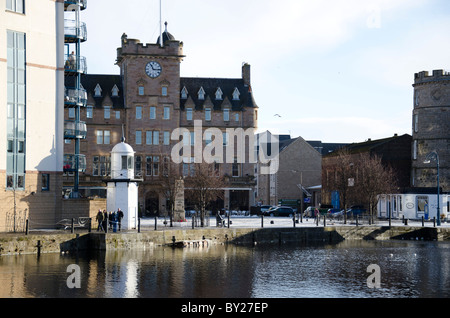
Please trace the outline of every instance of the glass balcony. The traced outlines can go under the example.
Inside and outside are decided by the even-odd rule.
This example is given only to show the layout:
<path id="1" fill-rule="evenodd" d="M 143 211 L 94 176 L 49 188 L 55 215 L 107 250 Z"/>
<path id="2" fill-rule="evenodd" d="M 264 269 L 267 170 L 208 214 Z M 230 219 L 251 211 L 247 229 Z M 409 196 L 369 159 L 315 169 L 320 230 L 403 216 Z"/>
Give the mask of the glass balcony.
<path id="1" fill-rule="evenodd" d="M 65 0 L 64 3 L 65 12 L 66 11 L 71 11 L 71 6 L 80 6 L 80 10 L 85 10 L 87 7 L 87 0 Z"/>
<path id="2" fill-rule="evenodd" d="M 75 172 L 76 170 L 76 165 L 78 161 L 78 171 L 81 172 L 85 172 L 86 168 L 86 157 L 85 155 L 77 154 L 79 155 L 71 154 L 64 154 L 64 162 L 63 171 L 66 172 Z"/>
<path id="3" fill-rule="evenodd" d="M 78 122 L 78 123 L 74 121 L 65 121 L 64 126 L 64 138 L 67 139 L 85 139 L 87 136 L 87 127 L 85 122 Z"/>
<path id="4" fill-rule="evenodd" d="M 65 42 L 68 43 L 73 43 L 79 40 L 83 42 L 87 40 L 87 31 L 86 24 L 83 22 L 77 22 L 76 20 L 66 19 L 64 21 L 64 26 Z"/>
<path id="5" fill-rule="evenodd" d="M 79 88 L 81 89 L 71 88 L 65 88 L 65 98 L 64 103 L 67 105 L 72 105 L 86 107 L 87 103 L 87 93 L 85 89 Z"/>
<path id="6" fill-rule="evenodd" d="M 86 59 L 85 57 L 81 57 L 77 58 L 77 56 L 73 53 L 69 54 L 65 54 L 65 74 L 68 75 L 75 75 L 78 73 L 86 73 L 87 71 L 87 66 Z"/>

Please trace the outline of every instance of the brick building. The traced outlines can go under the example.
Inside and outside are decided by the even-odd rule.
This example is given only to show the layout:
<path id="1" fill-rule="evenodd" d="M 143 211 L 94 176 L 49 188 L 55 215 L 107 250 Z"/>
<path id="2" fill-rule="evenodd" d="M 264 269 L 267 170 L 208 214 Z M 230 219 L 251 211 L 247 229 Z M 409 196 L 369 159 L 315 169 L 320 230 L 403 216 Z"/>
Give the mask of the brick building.
<path id="1" fill-rule="evenodd" d="M 252 95 L 250 79 L 250 64 L 242 65 L 242 78 L 186 78 L 180 76 L 180 65 L 183 59 L 183 43 L 175 39 L 167 30 L 163 34 L 163 43 L 159 40 L 153 44 L 144 44 L 123 34 L 121 40 L 121 47 L 117 49 L 117 64 L 120 68 L 120 75 L 84 75 L 80 83 L 87 92 L 87 107 L 81 111 L 81 119 L 87 123 L 87 138 L 81 142 L 80 151 L 86 155 L 86 169 L 80 177 L 80 191 L 85 196 L 106 196 L 105 185 L 103 181 L 110 174 L 110 152 L 113 146 L 120 141 L 123 132 L 127 141 L 135 151 L 135 174 L 144 181 L 139 185 L 139 203 L 142 214 L 164 214 L 166 210 L 166 200 L 162 186 L 161 177 L 176 169 L 180 175 L 185 176 L 190 173 L 192 157 L 183 158 L 183 162 L 173 168 L 171 153 L 173 146 L 181 141 L 172 139 L 172 133 L 178 129 L 185 129 L 186 137 L 194 149 L 195 142 L 201 142 L 203 147 L 210 141 L 207 128 L 218 128 L 223 134 L 225 147 L 228 129 L 254 129 L 257 125 L 257 106 Z M 216 163 L 216 170 L 225 177 L 224 202 L 219 202 L 220 208 L 233 209 L 248 209 L 254 202 L 254 163 L 233 162 Z M 194 137 L 194 130 L 200 122 L 203 138 Z M 68 175 L 64 185 L 71 188 L 72 180 Z M 246 157 L 253 148 L 248 146 L 246 150 Z M 70 152 L 71 144 L 66 144 L 66 150 Z"/>
<path id="2" fill-rule="evenodd" d="M 345 146 L 342 148 L 348 150 L 351 156 L 357 156 L 362 153 L 368 153 L 371 155 L 376 155 L 381 158 L 382 165 L 389 166 L 396 172 L 397 182 L 396 186 L 400 192 L 410 186 L 411 156 L 411 148 L 412 136 L 405 134 L 400 136 L 396 135 L 386 138 L 375 140 L 370 139 L 361 143 L 353 143 Z M 335 177 L 337 152 L 335 151 L 323 156 L 322 161 L 322 204 L 332 204 L 331 193 L 337 189 L 332 189 L 333 180 Z M 361 204 L 361 202 L 350 202 L 350 204 Z"/>

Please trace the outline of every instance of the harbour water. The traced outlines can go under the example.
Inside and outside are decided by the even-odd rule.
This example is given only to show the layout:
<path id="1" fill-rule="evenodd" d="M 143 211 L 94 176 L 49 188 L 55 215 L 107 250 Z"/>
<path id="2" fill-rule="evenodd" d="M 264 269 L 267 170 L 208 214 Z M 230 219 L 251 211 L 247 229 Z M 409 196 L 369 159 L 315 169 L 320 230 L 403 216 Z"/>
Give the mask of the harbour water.
<path id="1" fill-rule="evenodd" d="M 406 298 L 450 298 L 450 242 L 400 241 L 345 241 L 335 245 L 271 245 L 250 247 L 219 245 L 206 248 L 183 248 L 157 247 L 146 250 L 131 250 L 70 254 L 50 254 L 7 256 L 0 256 L 0 298 L 54 297 L 69 298 L 292 298 L 366 298 L 371 297 Z M 368 284 L 368 280 L 374 272 L 378 274 L 379 286 Z M 378 272 L 369 270 L 369 265 L 377 265 Z"/>

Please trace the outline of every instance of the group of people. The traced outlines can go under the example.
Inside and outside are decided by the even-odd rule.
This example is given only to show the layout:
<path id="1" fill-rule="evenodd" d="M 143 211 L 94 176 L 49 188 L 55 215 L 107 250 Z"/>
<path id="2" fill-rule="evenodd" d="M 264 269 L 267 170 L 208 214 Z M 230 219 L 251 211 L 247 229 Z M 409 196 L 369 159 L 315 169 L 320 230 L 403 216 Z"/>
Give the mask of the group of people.
<path id="1" fill-rule="evenodd" d="M 102 231 L 107 232 L 109 227 L 109 231 L 115 229 L 118 225 L 118 229 L 120 232 L 121 228 L 121 221 L 124 215 L 120 208 L 119 207 L 117 211 L 111 211 L 110 210 L 109 215 L 106 210 L 101 211 L 101 209 L 100 208 L 98 212 L 96 218 L 98 225 L 97 231 Z"/>

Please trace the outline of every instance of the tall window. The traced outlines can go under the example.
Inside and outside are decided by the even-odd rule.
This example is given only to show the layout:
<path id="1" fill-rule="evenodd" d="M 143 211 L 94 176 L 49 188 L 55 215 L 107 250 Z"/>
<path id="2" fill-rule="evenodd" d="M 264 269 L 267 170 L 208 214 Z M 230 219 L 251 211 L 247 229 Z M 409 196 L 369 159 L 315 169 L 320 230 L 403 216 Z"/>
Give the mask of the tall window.
<path id="1" fill-rule="evenodd" d="M 150 109 L 150 119 L 156 119 L 156 108 L 155 106 L 151 106 Z"/>
<path id="2" fill-rule="evenodd" d="M 165 106 L 164 109 L 163 119 L 167 120 L 170 119 L 170 108 L 169 106 Z"/>
<path id="3" fill-rule="evenodd" d="M 142 106 L 136 106 L 136 119 L 142 119 Z"/>
<path id="4" fill-rule="evenodd" d="M 135 175 L 138 176 L 142 176 L 142 157 L 140 156 L 135 156 Z"/>
<path id="5" fill-rule="evenodd" d="M 9 10 L 24 14 L 25 13 L 25 9 L 24 0 L 6 0 L 6 9 Z"/>
<path id="6" fill-rule="evenodd" d="M 207 121 L 211 121 L 211 109 L 209 108 L 205 108 L 205 120 Z"/>
<path id="7" fill-rule="evenodd" d="M 186 118 L 188 121 L 192 120 L 193 116 L 192 117 L 193 112 L 192 114 L 192 108 L 187 108 L 186 111 Z"/>
<path id="8" fill-rule="evenodd" d="M 104 109 L 104 119 L 110 119 L 111 107 L 109 106 L 105 106 Z"/>
<path id="9" fill-rule="evenodd" d="M 93 106 L 87 106 L 86 111 L 86 118 L 93 118 Z"/>
<path id="10" fill-rule="evenodd" d="M 230 110 L 228 109 L 224 109 L 223 112 L 223 117 L 224 121 L 229 121 L 230 119 Z"/>
<path id="11" fill-rule="evenodd" d="M 165 145 L 169 145 L 170 143 L 170 132 L 168 131 L 164 131 L 163 134 L 163 144 Z"/>
<path id="12" fill-rule="evenodd" d="M 25 92 L 26 83 L 25 79 L 26 65 L 25 56 L 26 58 L 25 35 L 26 34 L 12 31 L 7 31 L 7 123 L 6 127 L 7 133 L 7 162 L 6 166 L 7 188 L 18 188 L 23 189 L 25 186 L 25 158 L 26 152 L 25 147 L 25 143 L 26 131 L 25 133 L 26 121 L 25 115 L 26 107 L 26 90 Z M 7 9 L 9 4 L 13 5 L 13 2 L 7 1 Z M 14 5 L 18 4 L 14 1 Z M 12 10 L 16 7 L 12 7 Z"/>
<path id="13" fill-rule="evenodd" d="M 138 130 L 136 132 L 136 145 L 138 145 L 142 144 L 142 131 Z"/>

